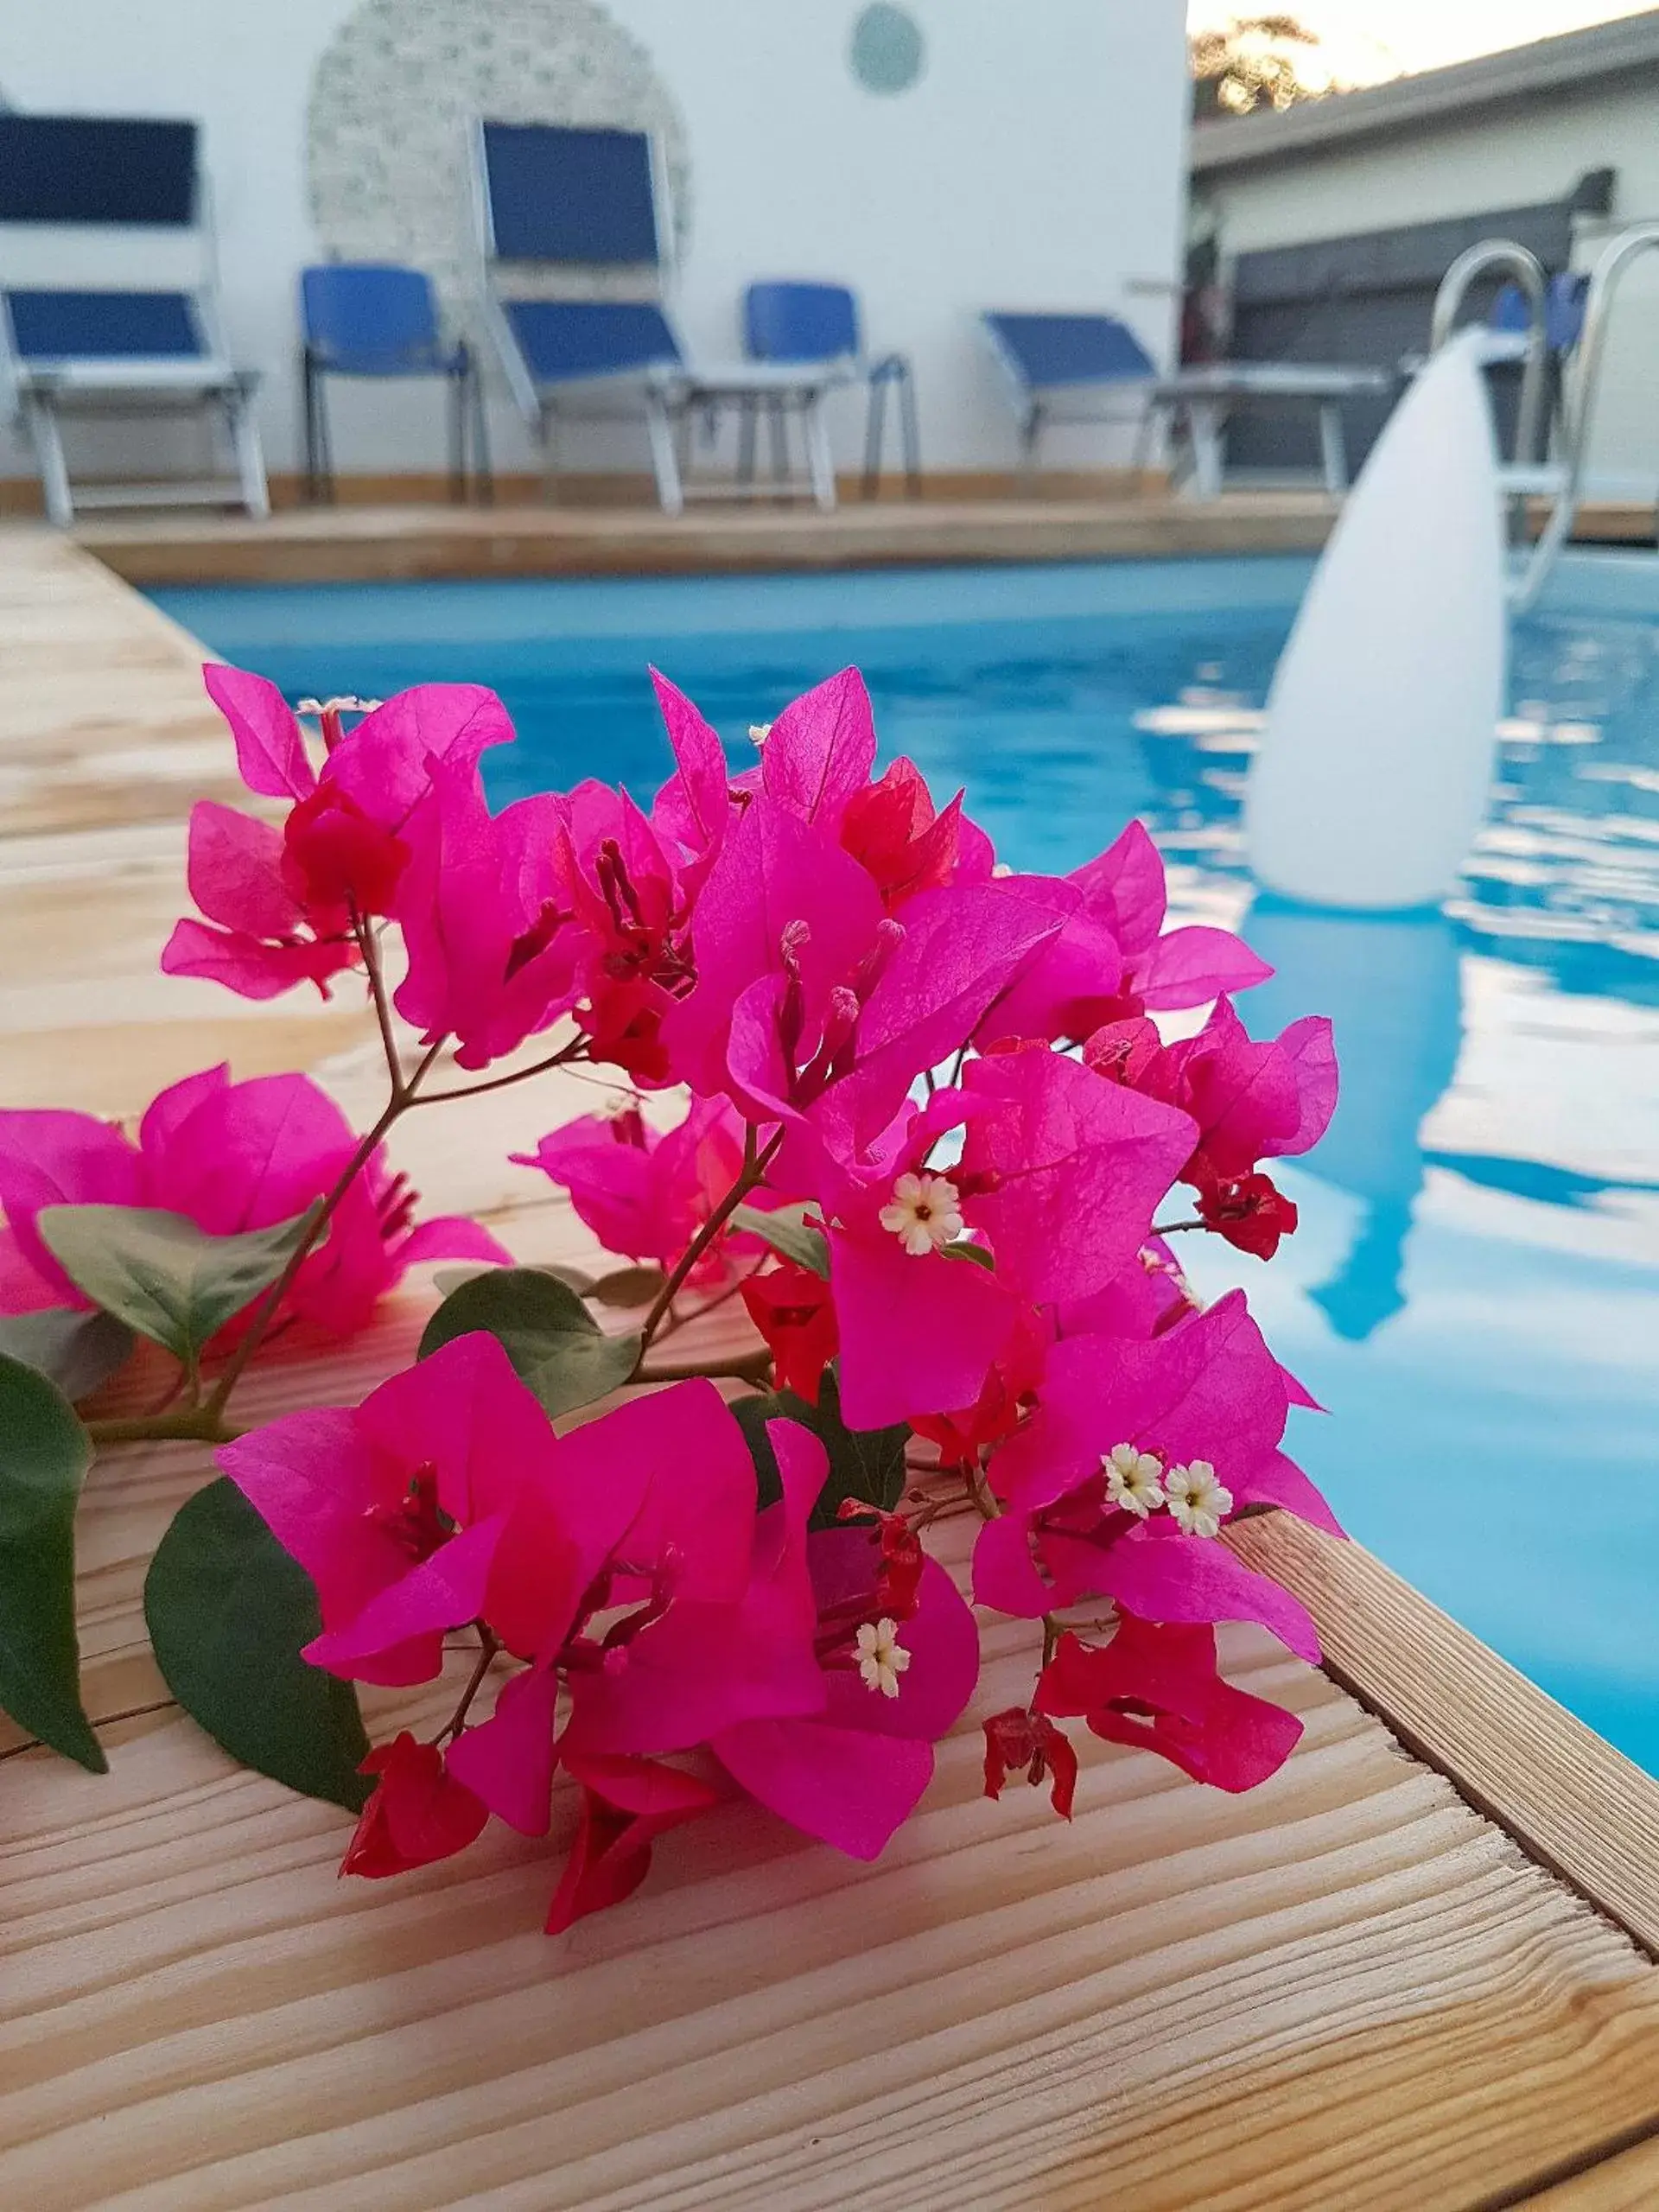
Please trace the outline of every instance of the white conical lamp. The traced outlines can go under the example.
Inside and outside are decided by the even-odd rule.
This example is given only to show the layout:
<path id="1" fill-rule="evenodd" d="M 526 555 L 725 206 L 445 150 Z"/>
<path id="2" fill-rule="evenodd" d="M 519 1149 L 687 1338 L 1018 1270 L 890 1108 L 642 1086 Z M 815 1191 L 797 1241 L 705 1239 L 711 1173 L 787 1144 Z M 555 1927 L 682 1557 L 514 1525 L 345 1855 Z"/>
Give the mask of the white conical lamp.
<path id="1" fill-rule="evenodd" d="M 1491 413 L 1478 358 L 1481 333 L 1463 334 L 1435 356 L 1389 421 L 1338 519 L 1276 671 L 1245 804 L 1249 864 L 1261 884 L 1295 900 L 1351 909 L 1398 909 L 1438 901 L 1452 889 L 1485 810 L 1505 686 L 1507 628 L 1502 506 Z"/>

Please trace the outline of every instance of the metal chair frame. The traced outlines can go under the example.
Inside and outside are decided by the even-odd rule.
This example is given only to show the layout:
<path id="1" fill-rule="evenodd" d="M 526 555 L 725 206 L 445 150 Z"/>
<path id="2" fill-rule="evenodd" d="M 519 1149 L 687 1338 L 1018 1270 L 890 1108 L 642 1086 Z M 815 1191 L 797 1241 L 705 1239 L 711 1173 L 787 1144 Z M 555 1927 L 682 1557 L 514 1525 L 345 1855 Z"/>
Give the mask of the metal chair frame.
<path id="1" fill-rule="evenodd" d="M 843 353 L 823 357 L 823 366 L 844 377 L 864 381 L 868 388 L 861 494 L 867 499 L 879 496 L 889 389 L 895 393 L 900 461 L 908 497 L 922 496 L 918 428 L 912 368 L 908 355 L 896 351 L 870 358 L 856 346 Z M 755 480 L 760 403 L 745 405 L 740 417 L 739 480 L 748 485 Z M 787 473 L 786 427 L 776 410 L 768 407 L 774 479 Z M 850 305 L 855 337 L 859 321 L 856 300 L 849 287 L 825 287 L 844 296 Z M 756 359 L 780 361 L 785 357 L 753 352 L 753 335 L 750 330 L 751 352 Z"/>

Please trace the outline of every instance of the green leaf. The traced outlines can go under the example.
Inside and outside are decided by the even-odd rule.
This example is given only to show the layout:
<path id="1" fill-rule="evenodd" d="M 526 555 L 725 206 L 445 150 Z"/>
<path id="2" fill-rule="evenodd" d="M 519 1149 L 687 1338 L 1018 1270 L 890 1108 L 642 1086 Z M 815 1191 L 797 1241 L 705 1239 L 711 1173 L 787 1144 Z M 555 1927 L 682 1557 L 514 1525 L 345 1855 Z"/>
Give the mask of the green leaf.
<path id="1" fill-rule="evenodd" d="M 941 1249 L 944 1257 L 971 1262 L 988 1271 L 995 1271 L 995 1258 L 986 1247 L 965 1239 L 949 1243 Z"/>
<path id="2" fill-rule="evenodd" d="M 219 1236 L 208 1235 L 185 1217 L 165 1211 L 104 1205 L 44 1208 L 36 1218 L 41 1238 L 75 1284 L 99 1306 L 194 1366 L 209 1339 L 279 1276 L 311 1226 L 315 1210 L 270 1229 Z"/>
<path id="3" fill-rule="evenodd" d="M 145 1613 L 155 1652 L 168 1687 L 182 1707 L 238 1762 L 302 1793 L 359 1812 L 373 1786 L 358 1770 L 369 1748 L 353 1686 L 308 1664 L 299 1655 L 322 1627 L 316 1592 L 306 1572 L 282 1549 L 257 1513 L 227 1478 L 219 1478 L 189 1499 L 175 1516 L 153 1557 L 144 1592 Z"/>
<path id="4" fill-rule="evenodd" d="M 441 1298 L 450 1296 L 463 1285 L 499 1268 L 499 1262 L 486 1262 L 474 1265 L 445 1268 L 435 1271 L 433 1280 Z M 543 1274 L 564 1284 L 583 1297 L 592 1294 L 595 1287 L 594 1277 L 582 1269 L 544 1263 L 529 1271 Z"/>
<path id="5" fill-rule="evenodd" d="M 86 1397 L 123 1365 L 133 1349 L 134 1332 L 124 1323 L 106 1313 L 69 1308 L 54 1308 L 28 1313 L 0 1317 L 0 1352 L 46 1376 L 72 1404 Z"/>
<path id="6" fill-rule="evenodd" d="M 514 1370 L 552 1417 L 590 1403 L 627 1382 L 638 1363 L 642 1342 L 640 1332 L 607 1337 L 574 1291 L 548 1274 L 531 1268 L 495 1268 L 458 1287 L 435 1311 L 422 1338 L 417 1357 L 425 1357 L 461 1334 L 485 1330 L 500 1341 Z"/>
<path id="7" fill-rule="evenodd" d="M 732 1230 L 753 1235 L 785 1257 L 827 1280 L 830 1273 L 828 1242 L 822 1230 L 804 1223 L 805 1205 L 798 1205 L 767 1211 L 744 1205 L 736 1208 L 731 1218 Z"/>
<path id="8" fill-rule="evenodd" d="M 14 1358 L 0 1356 L 0 1706 L 31 1735 L 95 1773 L 106 1770 L 106 1761 L 80 1702 L 75 1611 L 73 1525 L 77 1502 L 92 1454 L 90 1440 L 70 1405 L 45 1376 Z"/>
<path id="9" fill-rule="evenodd" d="M 664 1287 L 666 1278 L 660 1266 L 639 1265 L 614 1271 L 592 1285 L 590 1294 L 609 1307 L 629 1308 L 650 1305 Z"/>
<path id="10" fill-rule="evenodd" d="M 761 1506 L 781 1496 L 781 1481 L 765 1424 L 770 1420 L 788 1419 L 808 1429 L 824 1444 L 830 1462 L 828 1476 L 814 1507 L 809 1525 L 817 1529 L 836 1526 L 839 1507 L 849 1497 L 891 1511 L 896 1507 L 905 1487 L 906 1448 L 910 1432 L 906 1423 L 875 1431 L 851 1431 L 841 1418 L 836 1375 L 832 1365 L 823 1376 L 818 1405 L 813 1407 L 790 1390 L 734 1401 L 730 1408 L 741 1427 L 756 1466 Z"/>

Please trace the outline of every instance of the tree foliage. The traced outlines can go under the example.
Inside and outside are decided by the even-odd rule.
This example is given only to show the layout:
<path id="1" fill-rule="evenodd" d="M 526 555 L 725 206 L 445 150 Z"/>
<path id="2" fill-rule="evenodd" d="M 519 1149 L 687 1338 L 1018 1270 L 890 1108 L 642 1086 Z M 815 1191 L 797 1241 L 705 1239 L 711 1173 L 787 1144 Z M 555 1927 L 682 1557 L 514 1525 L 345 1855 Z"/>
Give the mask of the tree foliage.
<path id="1" fill-rule="evenodd" d="M 1193 112 L 1200 119 L 1244 115 L 1267 107 L 1281 111 L 1303 100 L 1320 97 L 1324 88 L 1306 83 L 1299 67 L 1307 50 L 1319 45 L 1318 35 L 1288 13 L 1233 17 L 1228 23 L 1198 31 L 1189 41 L 1190 71 L 1193 80 Z"/>

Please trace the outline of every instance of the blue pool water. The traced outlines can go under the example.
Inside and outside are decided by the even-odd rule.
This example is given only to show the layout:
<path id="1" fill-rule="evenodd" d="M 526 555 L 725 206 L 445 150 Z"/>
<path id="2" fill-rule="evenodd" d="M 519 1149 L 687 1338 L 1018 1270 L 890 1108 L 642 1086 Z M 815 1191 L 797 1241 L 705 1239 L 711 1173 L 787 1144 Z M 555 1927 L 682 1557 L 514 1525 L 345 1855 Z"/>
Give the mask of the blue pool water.
<path id="1" fill-rule="evenodd" d="M 871 683 L 885 753 L 911 753 L 942 794 L 961 784 L 1005 856 L 1024 868 L 1065 869 L 1096 852 L 1131 814 L 1145 818 L 1167 857 L 1178 914 L 1236 925 L 1279 971 L 1243 1007 L 1258 1034 L 1308 1010 L 1333 1015 L 1343 1070 L 1343 1103 L 1324 1146 L 1283 1173 L 1303 1225 L 1270 1268 L 1205 1244 L 1192 1268 L 1203 1289 L 1244 1281 L 1271 1339 L 1333 1416 L 1300 1416 L 1293 1444 L 1357 1537 L 1630 1754 L 1659 1773 L 1659 563 L 1630 556 L 1571 559 L 1543 608 L 1516 637 L 1512 701 L 1489 819 L 1459 892 L 1442 912 L 1364 920 L 1295 911 L 1255 895 L 1241 858 L 1237 811 L 1262 697 L 1309 570 L 1302 561 L 1199 562 L 788 578 L 177 591 L 157 597 L 214 650 L 302 693 L 375 694 L 439 677 L 493 683 L 512 709 L 523 742 L 489 758 L 497 799 L 596 773 L 649 794 L 668 759 L 643 672 L 650 657 L 700 701 L 742 760 L 746 730 L 828 671 L 856 660 Z"/>

